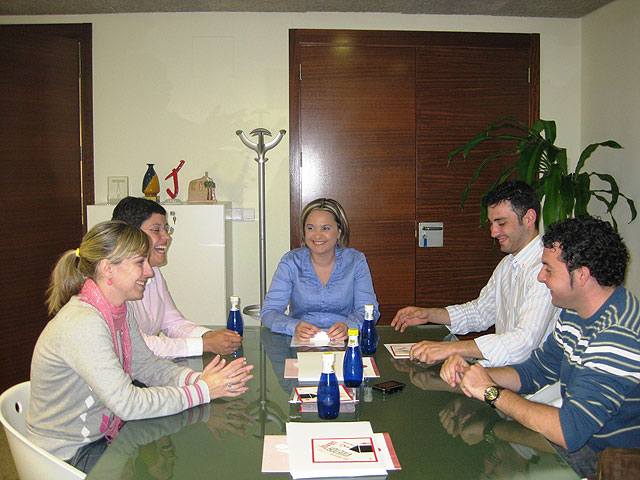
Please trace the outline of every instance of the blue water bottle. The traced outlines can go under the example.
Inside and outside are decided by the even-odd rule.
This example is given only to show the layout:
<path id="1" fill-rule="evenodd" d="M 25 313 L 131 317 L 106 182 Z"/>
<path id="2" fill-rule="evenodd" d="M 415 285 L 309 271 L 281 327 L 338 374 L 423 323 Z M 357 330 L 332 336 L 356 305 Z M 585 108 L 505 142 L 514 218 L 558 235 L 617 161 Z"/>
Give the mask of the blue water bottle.
<path id="1" fill-rule="evenodd" d="M 318 414 L 321 419 L 330 420 L 337 418 L 339 413 L 340 404 L 338 383 L 334 368 L 335 354 L 331 352 L 325 352 L 322 357 L 322 373 L 318 384 L 317 393 L 317 400 Z"/>
<path id="2" fill-rule="evenodd" d="M 362 356 L 358 342 L 358 329 L 349 329 L 348 334 L 349 338 L 347 347 L 344 358 L 343 366 L 344 384 L 348 387 L 357 387 L 361 385 L 363 378 L 363 365 Z"/>
<path id="3" fill-rule="evenodd" d="M 364 321 L 361 332 L 360 343 L 361 350 L 363 354 L 371 354 L 375 353 L 377 347 L 378 337 L 375 324 L 374 315 L 374 307 L 371 303 L 364 306 L 365 312 Z"/>
<path id="4" fill-rule="evenodd" d="M 243 336 L 243 321 L 241 313 L 239 310 L 239 296 L 231 296 L 230 299 L 231 307 L 228 318 L 227 323 L 227 329 L 237 332 L 241 336 Z"/>

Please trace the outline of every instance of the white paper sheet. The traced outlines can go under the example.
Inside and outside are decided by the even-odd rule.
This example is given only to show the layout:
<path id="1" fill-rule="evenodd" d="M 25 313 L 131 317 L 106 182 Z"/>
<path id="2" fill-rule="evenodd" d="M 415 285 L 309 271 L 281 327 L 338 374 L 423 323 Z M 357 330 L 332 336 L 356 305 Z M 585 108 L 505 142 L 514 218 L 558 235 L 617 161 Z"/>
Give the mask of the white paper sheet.
<path id="1" fill-rule="evenodd" d="M 289 449 L 286 435 L 264 435 L 262 467 L 262 473 L 278 473 L 289 472 Z M 386 470 L 400 470 L 401 467 L 390 439 L 387 433 L 374 433 L 374 443 Z"/>
<path id="2" fill-rule="evenodd" d="M 314 338 L 307 340 L 301 340 L 294 336 L 292 337 L 290 345 L 292 348 L 303 347 L 323 347 L 327 346 L 332 347 L 344 347 L 346 344 L 345 340 L 334 340 L 329 338 L 326 330 L 321 330 Z"/>
<path id="3" fill-rule="evenodd" d="M 294 479 L 303 478 L 374 476 L 385 476 L 387 472 L 382 458 L 374 444 L 371 426 L 369 422 L 329 422 L 325 423 L 287 423 L 287 439 L 289 454 L 289 471 Z"/>
<path id="4" fill-rule="evenodd" d="M 298 352 L 298 375 L 297 377 L 299 381 L 308 382 L 317 382 L 321 376 L 322 366 L 322 358 L 323 352 Z M 371 378 L 380 377 L 372 357 L 363 357 L 363 374 L 365 378 Z M 335 371 L 338 381 L 343 381 L 343 370 L 344 350 L 335 352 Z"/>

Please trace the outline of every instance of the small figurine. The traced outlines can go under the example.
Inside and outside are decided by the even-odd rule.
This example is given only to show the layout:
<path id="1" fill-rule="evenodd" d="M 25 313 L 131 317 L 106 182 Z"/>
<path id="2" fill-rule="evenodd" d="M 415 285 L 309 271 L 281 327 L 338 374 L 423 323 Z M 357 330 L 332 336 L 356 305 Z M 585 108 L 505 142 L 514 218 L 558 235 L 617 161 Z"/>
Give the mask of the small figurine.
<path id="1" fill-rule="evenodd" d="M 176 168 L 173 168 L 171 173 L 164 179 L 167 180 L 173 176 L 174 189 L 173 193 L 169 188 L 165 189 L 170 198 L 163 203 L 169 203 L 174 204 L 183 203 L 178 199 L 176 199 L 178 192 L 178 180 L 177 175 L 180 170 L 185 163 L 182 159 L 179 164 Z"/>
<path id="2" fill-rule="evenodd" d="M 217 201 L 215 195 L 215 182 L 208 175 L 206 171 L 204 176 L 191 181 L 189 184 L 188 198 L 187 203 L 216 203 Z"/>

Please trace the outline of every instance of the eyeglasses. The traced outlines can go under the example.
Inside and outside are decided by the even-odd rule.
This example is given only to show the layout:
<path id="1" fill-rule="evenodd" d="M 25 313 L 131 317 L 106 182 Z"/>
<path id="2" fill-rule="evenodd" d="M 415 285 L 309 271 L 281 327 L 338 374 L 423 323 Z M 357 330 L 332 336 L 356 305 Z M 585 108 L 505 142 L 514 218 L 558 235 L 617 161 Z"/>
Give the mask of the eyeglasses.
<path id="1" fill-rule="evenodd" d="M 154 233 L 158 234 L 163 230 L 169 235 L 173 234 L 174 230 L 175 229 L 167 224 L 163 225 L 165 226 L 155 226 L 155 225 L 146 229 L 147 230 Z"/>

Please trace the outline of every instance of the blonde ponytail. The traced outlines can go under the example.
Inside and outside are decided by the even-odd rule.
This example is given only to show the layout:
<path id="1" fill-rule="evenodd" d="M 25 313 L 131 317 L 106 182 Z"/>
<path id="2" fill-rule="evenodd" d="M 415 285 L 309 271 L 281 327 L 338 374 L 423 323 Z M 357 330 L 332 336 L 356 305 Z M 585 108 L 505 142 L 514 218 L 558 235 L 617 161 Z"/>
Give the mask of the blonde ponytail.
<path id="1" fill-rule="evenodd" d="M 47 298 L 46 302 L 50 316 L 54 315 L 75 295 L 80 291 L 87 278 L 92 278 L 95 282 L 97 269 L 101 260 L 106 259 L 112 263 L 117 264 L 128 258 L 138 255 L 148 256 L 149 250 L 149 240 L 147 235 L 139 229 L 120 221 L 109 221 L 97 224 L 85 235 L 79 248 L 66 251 L 60 257 L 52 273 L 47 291 Z"/>

